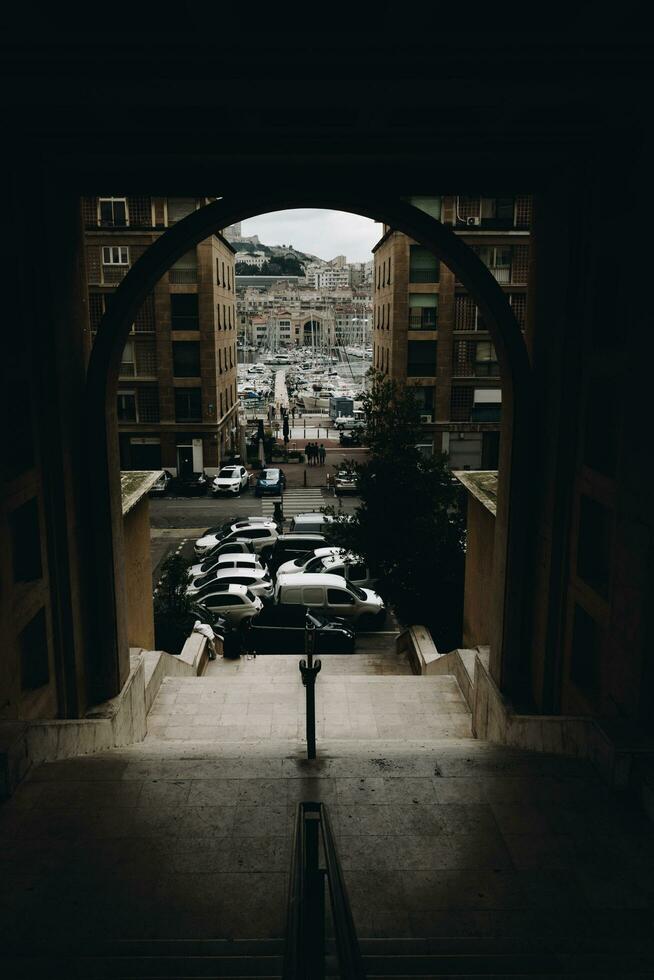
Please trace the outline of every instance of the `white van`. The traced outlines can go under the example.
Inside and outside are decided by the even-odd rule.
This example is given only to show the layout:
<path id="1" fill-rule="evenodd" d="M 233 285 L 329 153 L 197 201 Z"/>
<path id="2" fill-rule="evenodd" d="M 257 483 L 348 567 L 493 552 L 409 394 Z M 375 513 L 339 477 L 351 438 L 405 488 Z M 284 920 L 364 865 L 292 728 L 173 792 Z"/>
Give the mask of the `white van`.
<path id="1" fill-rule="evenodd" d="M 375 623 L 385 617 L 385 608 L 382 598 L 371 590 L 360 588 L 347 581 L 339 575 L 303 573 L 278 575 L 275 590 L 275 603 L 281 605 L 299 605 L 318 610 L 329 616 L 338 616 L 360 623 Z"/>
<path id="2" fill-rule="evenodd" d="M 332 516 L 323 514 L 319 512 L 313 513 L 304 513 L 295 515 L 291 520 L 290 527 L 290 532 L 295 533 L 324 533 L 327 524 L 331 523 L 334 519 Z"/>

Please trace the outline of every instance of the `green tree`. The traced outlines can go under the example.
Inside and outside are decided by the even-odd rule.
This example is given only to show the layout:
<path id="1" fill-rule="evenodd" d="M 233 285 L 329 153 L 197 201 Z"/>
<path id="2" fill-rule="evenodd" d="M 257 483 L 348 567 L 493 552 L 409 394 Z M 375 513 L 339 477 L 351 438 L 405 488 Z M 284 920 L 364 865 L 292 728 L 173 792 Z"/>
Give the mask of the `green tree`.
<path id="1" fill-rule="evenodd" d="M 372 372 L 371 383 L 364 399 L 365 431 L 370 453 L 367 462 L 347 464 L 356 472 L 361 502 L 351 518 L 338 513 L 329 533 L 336 543 L 365 558 L 372 572 L 379 579 L 378 590 L 404 625 L 421 623 L 428 626 L 439 649 L 449 650 L 461 643 L 465 530 L 462 490 L 449 471 L 444 453 L 426 458 L 416 447 L 419 431 L 419 409 L 410 387 L 400 386 L 381 374 Z"/>

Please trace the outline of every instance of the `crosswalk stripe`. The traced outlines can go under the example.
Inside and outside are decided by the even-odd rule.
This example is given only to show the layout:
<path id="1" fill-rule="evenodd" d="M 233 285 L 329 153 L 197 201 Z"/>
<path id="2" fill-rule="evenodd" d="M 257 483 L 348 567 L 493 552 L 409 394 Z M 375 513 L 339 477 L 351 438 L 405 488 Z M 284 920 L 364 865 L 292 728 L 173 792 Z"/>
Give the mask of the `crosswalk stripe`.
<path id="1" fill-rule="evenodd" d="M 285 492 L 283 498 L 284 517 L 294 516 L 300 513 L 317 511 L 327 504 L 323 492 L 320 488 L 301 488 L 299 489 L 290 489 Z M 270 498 L 261 498 L 262 516 L 272 515 L 274 511 L 274 501 Z"/>

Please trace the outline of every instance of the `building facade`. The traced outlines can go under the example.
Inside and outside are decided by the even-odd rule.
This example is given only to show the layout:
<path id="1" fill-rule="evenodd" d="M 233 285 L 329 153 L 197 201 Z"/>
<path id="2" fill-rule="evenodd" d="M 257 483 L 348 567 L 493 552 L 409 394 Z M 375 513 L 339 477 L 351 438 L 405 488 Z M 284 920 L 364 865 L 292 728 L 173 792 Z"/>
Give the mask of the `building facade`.
<path id="1" fill-rule="evenodd" d="M 178 260 L 150 294 L 138 314 L 122 355 L 117 404 L 122 469 L 167 469 L 178 475 L 196 471 L 216 472 L 222 460 L 238 443 L 238 402 L 236 390 L 236 338 L 234 250 L 218 231 Z M 114 290 L 137 259 L 164 230 L 210 200 L 203 198 L 93 197 L 84 199 L 91 341 Z"/>
<path id="2" fill-rule="evenodd" d="M 414 387 L 422 421 L 421 443 L 425 452 L 447 452 L 453 469 L 497 468 L 502 393 L 498 362 L 488 330 L 477 307 L 453 272 L 433 255 L 405 235 L 385 226 L 383 236 L 374 249 L 373 318 L 373 367 L 396 381 Z M 449 225 L 471 246 L 501 285 L 521 328 L 525 328 L 531 212 L 531 199 L 527 195 L 499 196 L 459 196 L 411 199 L 416 206 Z"/>

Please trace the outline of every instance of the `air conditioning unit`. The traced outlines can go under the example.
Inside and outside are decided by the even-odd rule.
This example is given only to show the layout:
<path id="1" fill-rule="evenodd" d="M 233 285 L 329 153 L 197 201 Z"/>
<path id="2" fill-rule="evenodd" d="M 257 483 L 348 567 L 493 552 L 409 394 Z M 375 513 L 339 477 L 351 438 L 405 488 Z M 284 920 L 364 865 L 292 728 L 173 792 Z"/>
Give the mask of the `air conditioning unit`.
<path id="1" fill-rule="evenodd" d="M 421 423 L 431 423 L 432 421 L 432 415 L 430 414 L 421 414 L 420 419 Z"/>
<path id="2" fill-rule="evenodd" d="M 469 217 L 465 219 L 468 226 L 481 226 L 481 217 Z"/>

